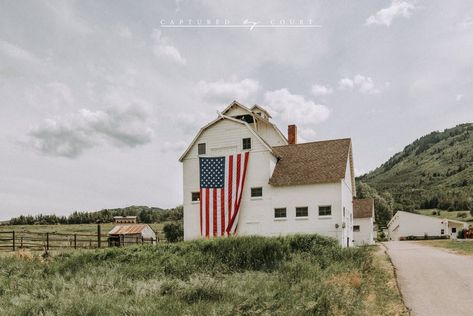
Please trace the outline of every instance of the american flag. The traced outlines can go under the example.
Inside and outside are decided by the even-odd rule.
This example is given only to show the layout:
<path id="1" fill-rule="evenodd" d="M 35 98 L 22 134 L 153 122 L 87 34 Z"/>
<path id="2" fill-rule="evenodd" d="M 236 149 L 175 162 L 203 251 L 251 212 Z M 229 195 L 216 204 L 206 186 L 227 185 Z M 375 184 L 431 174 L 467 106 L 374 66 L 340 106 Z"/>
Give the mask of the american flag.
<path id="1" fill-rule="evenodd" d="M 240 206 L 249 158 L 249 152 L 246 152 L 222 157 L 199 157 L 200 173 L 200 223 L 201 235 L 206 237 L 232 235 L 236 234 L 238 222 Z"/>

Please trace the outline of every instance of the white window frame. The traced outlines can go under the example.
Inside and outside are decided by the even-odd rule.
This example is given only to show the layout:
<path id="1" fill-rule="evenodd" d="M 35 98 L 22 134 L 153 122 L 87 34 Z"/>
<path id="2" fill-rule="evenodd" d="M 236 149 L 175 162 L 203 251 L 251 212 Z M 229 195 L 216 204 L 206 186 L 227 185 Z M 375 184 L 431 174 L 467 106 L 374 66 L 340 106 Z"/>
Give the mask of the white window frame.
<path id="1" fill-rule="evenodd" d="M 331 204 L 322 204 L 317 206 L 317 212 L 318 218 L 323 219 L 327 219 L 332 218 L 333 214 L 333 208 Z M 330 207 L 330 215 L 320 215 L 320 208 L 323 207 Z"/>
<path id="2" fill-rule="evenodd" d="M 275 221 L 283 221 L 287 220 L 287 207 L 275 207 L 273 210 L 273 216 Z M 276 217 L 276 210 L 279 209 L 284 209 L 286 214 L 285 213 L 285 217 Z"/>
<path id="3" fill-rule="evenodd" d="M 199 204 L 200 202 L 200 191 L 191 191 L 191 204 Z M 199 193 L 199 200 L 196 200 L 196 201 L 192 199 L 192 195 L 195 193 Z"/>
<path id="4" fill-rule="evenodd" d="M 259 200 L 263 199 L 263 193 L 264 195 L 263 188 L 262 186 L 258 186 L 256 187 L 251 187 L 250 190 L 250 196 L 251 200 Z M 252 196 L 252 190 L 254 189 L 258 189 L 260 188 L 261 190 L 261 196 Z"/>
<path id="5" fill-rule="evenodd" d="M 309 217 L 309 207 L 307 206 L 298 206 L 296 207 L 295 208 L 295 217 L 297 220 L 301 220 L 308 219 Z M 307 210 L 307 215 L 305 216 L 297 216 L 297 209 L 300 208 L 306 208 Z"/>

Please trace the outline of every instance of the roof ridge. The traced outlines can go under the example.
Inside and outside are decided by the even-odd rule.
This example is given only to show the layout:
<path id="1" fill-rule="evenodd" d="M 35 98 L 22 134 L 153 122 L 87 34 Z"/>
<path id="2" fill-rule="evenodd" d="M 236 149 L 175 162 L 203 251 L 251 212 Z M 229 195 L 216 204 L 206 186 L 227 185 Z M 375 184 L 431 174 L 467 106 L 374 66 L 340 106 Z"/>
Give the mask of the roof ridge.
<path id="1" fill-rule="evenodd" d="M 345 138 L 342 138 L 332 139 L 316 141 L 307 142 L 303 143 L 291 144 L 275 146 L 272 147 L 275 148 L 280 147 L 293 146 L 306 145 L 310 144 L 319 143 L 335 141 L 348 140 L 352 141 L 351 140 L 351 138 L 349 137 Z"/>

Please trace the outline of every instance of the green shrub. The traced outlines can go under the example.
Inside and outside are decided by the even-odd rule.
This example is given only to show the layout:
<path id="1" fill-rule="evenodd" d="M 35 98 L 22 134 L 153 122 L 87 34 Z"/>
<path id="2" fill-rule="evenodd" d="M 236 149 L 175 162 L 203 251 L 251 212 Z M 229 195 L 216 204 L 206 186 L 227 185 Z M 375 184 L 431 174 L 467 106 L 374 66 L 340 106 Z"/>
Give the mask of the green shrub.
<path id="1" fill-rule="evenodd" d="M 183 240 L 184 231 L 181 223 L 169 223 L 165 225 L 164 225 L 163 229 L 165 236 L 166 240 L 169 242 L 177 242 Z"/>

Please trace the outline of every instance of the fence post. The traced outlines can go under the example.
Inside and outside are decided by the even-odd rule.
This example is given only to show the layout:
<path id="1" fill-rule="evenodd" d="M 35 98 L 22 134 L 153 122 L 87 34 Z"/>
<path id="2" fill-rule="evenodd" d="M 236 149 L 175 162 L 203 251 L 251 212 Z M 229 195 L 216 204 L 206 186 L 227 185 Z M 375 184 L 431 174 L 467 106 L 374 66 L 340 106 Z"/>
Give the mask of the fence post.
<path id="1" fill-rule="evenodd" d="M 20 239 L 20 247 L 22 250 L 23 246 L 23 236 L 21 236 Z"/>
<path id="2" fill-rule="evenodd" d="M 78 248 L 77 247 L 77 234 L 74 234 L 74 249 Z"/>
<path id="3" fill-rule="evenodd" d="M 46 235 L 46 250 L 49 251 L 49 232 L 47 232 Z"/>
<path id="4" fill-rule="evenodd" d="M 15 237 L 15 231 L 12 231 L 12 246 L 14 252 L 16 250 Z"/>
<path id="5" fill-rule="evenodd" d="M 99 223 L 97 226 L 97 236 L 98 248 L 101 248 L 101 226 Z"/>

